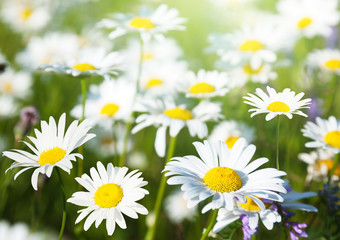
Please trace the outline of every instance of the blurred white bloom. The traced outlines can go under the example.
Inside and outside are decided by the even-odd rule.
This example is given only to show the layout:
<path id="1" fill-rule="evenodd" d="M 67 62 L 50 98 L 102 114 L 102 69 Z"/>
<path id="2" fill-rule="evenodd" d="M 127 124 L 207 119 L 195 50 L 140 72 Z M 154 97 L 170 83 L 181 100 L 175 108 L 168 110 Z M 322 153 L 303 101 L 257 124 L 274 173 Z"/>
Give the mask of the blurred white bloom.
<path id="1" fill-rule="evenodd" d="M 333 167 L 334 163 L 334 152 L 329 149 L 317 149 L 317 151 L 313 151 L 309 153 L 300 153 L 298 156 L 299 159 L 304 162 L 308 164 L 307 168 L 307 172 L 306 183 L 310 183 L 312 179 L 319 181 L 327 181 L 329 173 Z M 333 176 L 331 178 L 332 181 L 338 181 L 340 178 L 340 165 L 338 165 L 335 169 Z"/>
<path id="2" fill-rule="evenodd" d="M 140 109 L 136 110 L 142 112 L 146 112 L 137 117 L 136 121 L 137 125 L 132 129 L 132 133 L 134 134 L 146 127 L 153 125 L 158 128 L 155 140 L 155 148 L 157 155 L 164 158 L 166 147 L 166 133 L 168 127 L 169 131 L 171 137 L 175 137 L 184 127 L 188 127 L 189 132 L 192 137 L 197 136 L 201 139 L 207 136 L 208 130 L 206 122 L 211 120 L 216 121 L 222 118 L 221 112 L 221 108 L 219 104 L 205 101 L 200 102 L 199 104 L 191 109 L 184 104 L 177 105 L 171 97 L 160 99 L 154 99 L 141 103 Z"/>
<path id="3" fill-rule="evenodd" d="M 6 96 L 0 95 L 0 117 L 10 117 L 16 112 L 17 108 L 17 107 L 14 101 L 13 97 L 10 96 Z"/>
<path id="4" fill-rule="evenodd" d="M 262 64 L 259 68 L 255 68 L 255 69 L 250 66 L 250 64 L 245 64 L 244 66 L 235 68 L 230 72 L 230 76 L 231 82 L 229 85 L 234 86 L 243 86 L 248 80 L 253 82 L 264 83 L 268 83 L 269 80 L 272 80 L 277 78 L 277 73 L 272 70 L 272 66 L 269 64 Z"/>
<path id="5" fill-rule="evenodd" d="M 86 102 L 85 118 L 93 125 L 98 124 L 106 129 L 112 129 L 112 124 L 116 121 L 127 121 L 130 117 L 133 110 L 133 101 L 135 94 L 135 85 L 129 82 L 124 79 L 119 79 L 115 81 L 111 80 L 104 80 L 99 86 L 93 85 L 90 88 L 89 97 Z M 82 112 L 82 107 L 80 103 L 73 109 L 71 114 L 76 118 L 79 119 Z"/>
<path id="6" fill-rule="evenodd" d="M 185 18 L 178 17 L 179 14 L 177 10 L 172 8 L 170 10 L 166 4 L 162 4 L 156 9 L 151 13 L 141 12 L 139 15 L 135 16 L 131 14 L 113 14 L 111 18 L 105 19 L 98 23 L 99 26 L 111 29 L 115 29 L 109 34 L 109 38 L 113 39 L 130 32 L 135 32 L 140 33 L 143 40 L 147 42 L 153 37 L 157 39 L 162 39 L 164 38 L 163 34 L 171 30 L 185 30 L 185 26 L 180 25 L 187 21 Z"/>
<path id="7" fill-rule="evenodd" d="M 316 118 L 316 123 L 308 121 L 302 130 L 303 136 L 310 138 L 312 141 L 305 144 L 306 147 L 313 148 L 320 148 L 329 149 L 336 153 L 340 153 L 340 121 L 333 116 L 331 116 L 327 119 L 323 119 L 319 117 Z"/>
<path id="8" fill-rule="evenodd" d="M 123 58 L 121 54 L 117 52 L 107 52 L 104 48 L 99 47 L 95 48 L 85 48 L 78 51 L 75 56 L 65 56 L 63 63 L 52 63 L 51 65 L 47 64 L 40 65 L 38 69 L 48 72 L 53 72 L 67 74 L 71 75 L 75 77 L 81 76 L 96 75 L 101 75 L 106 79 L 110 79 L 112 75 L 117 75 L 119 70 L 122 70 L 123 64 Z"/>
<path id="9" fill-rule="evenodd" d="M 42 37 L 32 37 L 29 41 L 25 50 L 17 55 L 16 60 L 22 65 L 30 69 L 34 70 L 39 66 L 43 64 L 62 63 L 66 56 L 76 56 L 80 46 L 79 40 L 76 34 L 66 33 L 53 32 L 47 34 Z"/>
<path id="10" fill-rule="evenodd" d="M 15 30 L 18 32 L 24 32 L 37 31 L 45 27 L 49 22 L 52 17 L 50 11 L 46 5 L 41 2 L 32 0 L 33 1 L 15 0 L 5 0 L 2 6 L 1 13 L 2 19 L 7 23 Z"/>
<path id="11" fill-rule="evenodd" d="M 324 49 L 320 50 L 316 50 L 311 53 L 307 56 L 307 63 L 305 64 L 315 67 L 319 68 L 324 71 L 334 73 L 338 75 L 340 75 L 340 51 L 337 49 Z"/>
<path id="12" fill-rule="evenodd" d="M 332 26 L 336 26 L 338 23 L 340 18 L 340 14 L 337 10 L 338 0 L 282 0 L 278 3 L 277 8 L 283 19 L 282 20 L 293 33 L 298 36 L 304 36 L 310 38 L 319 35 L 326 36 L 330 35 Z"/>
<path id="13" fill-rule="evenodd" d="M 182 76 L 182 80 L 178 86 L 178 90 L 185 93 L 186 97 L 201 98 L 209 98 L 217 96 L 223 96 L 229 91 L 228 84 L 228 80 L 227 74 L 223 72 L 213 71 L 206 71 L 202 69 L 198 71 L 197 75 L 193 72 L 187 72 L 186 76 Z"/>
<path id="14" fill-rule="evenodd" d="M 186 219 L 192 221 L 197 214 L 197 206 L 190 208 L 187 207 L 187 200 L 184 199 L 184 194 L 181 190 L 177 190 L 173 192 L 168 196 L 167 196 L 164 202 L 164 205 L 166 213 L 169 218 L 173 223 L 178 224 L 182 222 Z"/>
<path id="15" fill-rule="evenodd" d="M 6 67 L 6 71 L 4 73 L 0 74 L 0 94 L 9 96 L 22 98 L 26 96 L 30 93 L 30 88 L 32 80 L 30 74 L 26 72 L 15 72 L 11 69 Z"/>
<path id="16" fill-rule="evenodd" d="M 148 166 L 148 161 L 144 152 L 140 151 L 140 152 L 135 151 L 131 153 L 130 153 L 128 158 L 127 161 L 127 165 L 131 167 L 131 168 L 143 170 L 147 170 Z"/>
<path id="17" fill-rule="evenodd" d="M 209 140 L 216 146 L 218 145 L 219 141 L 222 141 L 226 143 L 229 148 L 232 148 L 235 142 L 240 138 L 244 138 L 248 144 L 252 142 L 254 138 L 255 133 L 255 129 L 254 128 L 249 126 L 244 123 L 235 121 L 233 120 L 229 120 L 231 121 L 224 121 L 219 123 L 213 130 L 210 136 L 209 135 Z"/>

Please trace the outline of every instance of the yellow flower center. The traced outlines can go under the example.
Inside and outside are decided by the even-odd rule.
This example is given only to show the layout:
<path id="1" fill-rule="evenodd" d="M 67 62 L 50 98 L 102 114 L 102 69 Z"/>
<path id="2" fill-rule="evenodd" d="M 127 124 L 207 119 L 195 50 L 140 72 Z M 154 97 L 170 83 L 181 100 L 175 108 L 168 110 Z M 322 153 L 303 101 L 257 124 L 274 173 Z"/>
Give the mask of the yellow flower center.
<path id="1" fill-rule="evenodd" d="M 298 23 L 298 27 L 301 29 L 302 29 L 308 26 L 312 23 L 312 19 L 310 18 L 305 18 L 301 19 Z"/>
<path id="2" fill-rule="evenodd" d="M 101 115 L 107 115 L 111 117 L 113 117 L 119 109 L 119 106 L 113 103 L 109 103 L 105 105 L 104 104 L 104 108 L 103 106 L 101 110 Z"/>
<path id="3" fill-rule="evenodd" d="M 21 12 L 21 16 L 23 20 L 27 20 L 31 15 L 33 11 L 31 10 L 33 9 L 28 8 L 24 8 Z"/>
<path id="4" fill-rule="evenodd" d="M 245 51 L 250 51 L 255 52 L 264 48 L 264 45 L 258 41 L 256 40 L 249 40 L 245 42 L 239 47 L 240 50 Z"/>
<path id="5" fill-rule="evenodd" d="M 178 107 L 176 107 L 173 109 L 165 110 L 164 113 L 167 116 L 171 118 L 176 119 L 184 120 L 184 121 L 193 119 L 193 117 L 190 111 L 185 109 L 182 109 Z"/>
<path id="6" fill-rule="evenodd" d="M 81 63 L 79 64 L 78 64 L 74 66 L 73 65 L 73 69 L 76 69 L 82 72 L 84 72 L 90 70 L 96 70 L 96 69 L 93 65 L 85 63 Z"/>
<path id="7" fill-rule="evenodd" d="M 336 148 L 340 149 L 340 131 L 336 130 L 334 131 L 328 132 L 324 138 L 324 141 L 329 145 L 335 148 Z"/>
<path id="8" fill-rule="evenodd" d="M 246 196 L 246 200 L 247 199 L 246 203 L 240 203 L 240 206 L 245 209 L 249 211 L 260 211 L 261 209 L 252 199 Z"/>
<path id="9" fill-rule="evenodd" d="M 53 165 L 62 160 L 66 154 L 66 152 L 65 150 L 58 147 L 54 147 L 52 148 L 47 150 L 41 153 L 39 158 L 38 162 L 41 166 L 45 166 L 43 165 L 47 164 Z"/>
<path id="10" fill-rule="evenodd" d="M 143 53 L 142 58 L 142 60 L 146 61 L 144 60 L 149 60 L 153 58 L 154 58 L 153 54 L 149 53 Z"/>
<path id="11" fill-rule="evenodd" d="M 219 192 L 232 192 L 237 190 L 241 188 L 242 184 L 241 178 L 240 177 L 237 173 L 237 172 L 230 168 L 224 167 L 216 167 L 211 169 L 205 174 L 205 175 L 203 179 L 204 183 L 212 190 Z"/>
<path id="12" fill-rule="evenodd" d="M 331 70 L 339 70 L 340 68 L 340 60 L 338 59 L 334 59 L 327 61 L 325 64 L 325 66 Z"/>
<path id="13" fill-rule="evenodd" d="M 105 184 L 98 188 L 95 194 L 94 199 L 96 204 L 102 208 L 111 208 L 117 206 L 122 199 L 123 197 L 123 191 L 121 187 L 119 185 L 111 183 L 107 183 L 109 184 Z"/>
<path id="14" fill-rule="evenodd" d="M 258 69 L 254 69 L 249 65 L 251 64 L 246 64 L 248 65 L 245 65 L 243 69 L 245 74 L 250 75 L 256 74 L 260 73 L 263 67 L 263 65 L 261 65 Z"/>
<path id="15" fill-rule="evenodd" d="M 3 89 L 4 93 L 12 93 L 13 91 L 13 87 L 11 83 L 9 82 L 5 82 L 3 86 Z"/>
<path id="16" fill-rule="evenodd" d="M 225 140 L 226 145 L 227 143 L 228 148 L 232 148 L 235 143 L 239 138 L 240 137 L 232 136 L 230 137 Z"/>
<path id="17" fill-rule="evenodd" d="M 159 79 L 155 78 L 154 78 L 152 79 L 151 79 L 147 82 L 146 87 L 149 88 L 156 86 L 164 84 L 163 83 L 163 81 Z"/>
<path id="18" fill-rule="evenodd" d="M 333 167 L 334 163 L 335 162 L 331 159 L 326 159 L 328 160 L 320 160 L 317 162 L 317 166 L 320 168 L 322 165 L 326 165 L 327 167 L 328 172 L 329 170 L 330 172 Z M 335 169 L 334 174 L 334 175 L 339 176 L 340 176 L 340 165 L 338 164 Z"/>
<path id="19" fill-rule="evenodd" d="M 155 28 L 155 26 L 148 18 L 140 17 L 134 17 L 130 22 L 130 26 L 140 29 L 142 28 L 146 29 L 150 29 Z"/>
<path id="20" fill-rule="evenodd" d="M 198 83 L 190 87 L 190 93 L 196 94 L 203 93 L 210 93 L 215 91 L 215 87 L 207 83 L 203 82 L 199 83 Z"/>
<path id="21" fill-rule="evenodd" d="M 279 101 L 275 101 L 275 102 L 270 103 L 267 108 L 269 111 L 276 112 L 289 112 L 290 110 L 289 106 L 285 103 Z"/>

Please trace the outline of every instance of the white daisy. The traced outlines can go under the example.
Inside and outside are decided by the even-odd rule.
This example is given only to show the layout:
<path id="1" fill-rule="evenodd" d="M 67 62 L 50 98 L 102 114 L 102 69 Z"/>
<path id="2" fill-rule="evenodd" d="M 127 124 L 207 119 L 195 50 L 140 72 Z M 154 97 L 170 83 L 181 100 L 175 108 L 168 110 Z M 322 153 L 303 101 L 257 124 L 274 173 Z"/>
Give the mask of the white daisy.
<path id="1" fill-rule="evenodd" d="M 256 196 L 276 201 L 283 201 L 282 197 L 276 192 L 286 193 L 286 189 L 282 186 L 283 180 L 278 177 L 286 175 L 286 173 L 273 168 L 269 168 L 253 171 L 268 161 L 268 158 L 260 158 L 250 162 L 257 148 L 253 145 L 247 146 L 246 140 L 241 138 L 235 144 L 231 150 L 225 143 L 220 142 L 219 148 L 215 149 L 211 142 L 204 140 L 204 144 L 197 142 L 193 143 L 200 157 L 189 155 L 190 156 L 172 158 L 165 168 L 165 176 L 169 177 L 168 184 L 173 185 L 182 184 L 181 188 L 184 193 L 184 197 L 188 202 L 189 208 L 212 196 L 212 201 L 202 208 L 202 214 L 211 209 L 225 208 L 230 211 L 235 208 L 234 198 L 238 199 L 240 202 L 245 203 L 247 197 L 251 198 L 261 209 L 265 209 L 263 202 L 254 196 Z"/>
<path id="2" fill-rule="evenodd" d="M 90 128 L 87 123 L 87 120 L 78 125 L 78 121 L 73 121 L 64 135 L 65 127 L 65 122 L 66 114 L 62 114 L 57 125 L 53 117 L 50 117 L 49 122 L 41 121 L 41 133 L 39 130 L 35 129 L 36 138 L 28 136 L 28 138 L 32 141 L 33 145 L 27 142 L 23 141 L 26 146 L 30 148 L 33 154 L 22 150 L 15 149 L 12 151 L 7 151 L 3 152 L 3 155 L 15 161 L 7 171 L 16 167 L 24 167 L 14 177 L 15 180 L 20 174 L 29 169 L 36 168 L 32 175 L 31 182 L 34 189 L 37 190 L 37 185 L 39 173 L 45 174 L 50 178 L 54 167 L 58 167 L 69 173 L 72 166 L 71 161 L 76 161 L 76 157 L 83 159 L 83 157 L 80 153 L 70 153 L 75 149 L 94 137 L 96 135 L 87 133 Z"/>
<path id="3" fill-rule="evenodd" d="M 277 58 L 275 51 L 285 47 L 289 41 L 285 41 L 280 30 L 276 24 L 271 22 L 259 22 L 254 25 L 243 25 L 241 29 L 229 34 L 221 35 L 211 35 L 208 39 L 212 45 L 207 51 L 215 51 L 220 57 L 222 62 L 228 63 L 232 66 L 238 66 L 247 62 L 249 63 L 252 69 L 259 69 L 263 63 L 273 63 Z"/>
<path id="4" fill-rule="evenodd" d="M 84 229 L 86 232 L 94 222 L 97 229 L 103 220 L 106 219 L 106 226 L 108 235 L 112 235 L 115 229 L 116 222 L 120 228 L 125 229 L 127 228 L 123 215 L 124 214 L 134 219 L 138 218 L 137 213 L 145 215 L 148 214 L 147 208 L 136 202 L 141 199 L 149 192 L 141 187 L 147 185 L 147 182 L 140 177 L 142 173 L 135 170 L 127 174 L 128 168 L 124 167 L 114 167 L 110 162 L 106 169 L 101 162 L 97 162 L 97 169 L 93 168 L 90 169 L 91 176 L 83 174 L 81 178 L 76 178 L 76 181 L 85 188 L 88 192 L 82 191 L 74 193 L 67 201 L 76 205 L 81 206 L 86 208 L 78 211 L 79 215 L 75 222 L 76 224 L 86 217 L 87 217 L 84 224 Z"/>
<path id="5" fill-rule="evenodd" d="M 266 116 L 266 121 L 270 120 L 278 115 L 286 115 L 290 120 L 293 116 L 293 114 L 297 114 L 302 116 L 307 117 L 307 115 L 298 109 L 306 108 L 310 108 L 308 106 L 312 100 L 310 98 L 302 100 L 301 99 L 304 95 L 303 91 L 295 96 L 295 92 L 287 88 L 282 91 L 277 93 L 274 88 L 267 86 L 267 91 L 269 94 L 268 96 L 262 89 L 258 88 L 256 90 L 256 96 L 252 94 L 248 93 L 249 96 L 242 97 L 248 101 L 243 101 L 250 105 L 256 107 L 249 110 L 249 112 L 252 112 L 251 117 L 261 113 L 268 113 Z"/>
<path id="6" fill-rule="evenodd" d="M 16 113 L 17 107 L 17 106 L 13 98 L 14 97 L 8 96 L 0 95 L 0 117 L 10 117 Z"/>
<path id="7" fill-rule="evenodd" d="M 338 23 L 340 18 L 340 14 L 337 10 L 338 0 L 282 0 L 278 3 L 277 8 L 283 19 L 288 28 L 297 35 L 304 36 L 310 38 L 319 35 L 327 36 L 330 35 L 332 26 L 336 26 Z"/>
<path id="8" fill-rule="evenodd" d="M 32 80 L 30 74 L 26 72 L 14 72 L 11 68 L 7 68 L 5 72 L 0 75 L 0 94 L 16 97 L 22 98 L 29 94 L 30 90 L 31 82 Z"/>
<path id="9" fill-rule="evenodd" d="M 167 197 L 164 202 L 165 209 L 166 213 L 169 218 L 173 223 L 178 224 L 182 222 L 186 219 L 189 220 L 193 220 L 194 218 L 197 214 L 197 207 L 189 208 L 187 206 L 187 202 L 184 198 L 183 192 L 179 190 L 176 190 L 168 196 Z"/>
<path id="10" fill-rule="evenodd" d="M 37 31 L 45 27 L 48 23 L 52 17 L 50 11 L 47 6 L 43 4 L 39 1 L 30 1 L 12 0 L 8 0 L 3 3 L 1 14 L 3 20 L 7 23 L 15 30 L 19 32 Z"/>
<path id="11" fill-rule="evenodd" d="M 65 57 L 65 63 L 57 63 L 49 65 L 42 64 L 38 69 L 48 72 L 54 72 L 72 75 L 72 76 L 76 77 L 80 76 L 97 75 L 101 75 L 106 79 L 110 79 L 112 75 L 117 75 L 119 70 L 122 70 L 123 62 L 123 57 L 117 52 L 112 52 L 108 53 L 104 48 L 98 47 L 100 48 L 85 48 L 80 50 L 75 56 L 71 56 Z"/>
<path id="12" fill-rule="evenodd" d="M 17 55 L 16 60 L 18 62 L 25 67 L 33 70 L 34 69 L 43 64 L 62 63 L 64 60 L 65 56 L 75 56 L 79 50 L 80 45 L 78 37 L 75 34 L 67 33 L 52 32 L 47 34 L 42 37 L 32 37 L 29 41 L 25 50 L 21 52 Z"/>
<path id="13" fill-rule="evenodd" d="M 309 153 L 300 153 L 298 156 L 299 159 L 309 165 L 307 167 L 307 172 L 306 183 L 310 183 L 312 179 L 320 181 L 327 181 L 329 174 L 329 173 L 333 167 L 334 162 L 333 157 L 334 159 L 334 153 L 332 150 L 328 149 L 317 149 L 317 151 L 313 151 Z M 333 181 L 338 181 L 340 178 L 340 165 L 337 165 L 337 166 L 331 179 Z"/>
<path id="14" fill-rule="evenodd" d="M 225 121 L 221 122 L 216 126 L 215 127 L 212 132 L 208 139 L 209 139 L 209 141 L 213 142 L 215 146 L 218 146 L 219 141 L 222 141 L 226 143 L 229 148 L 232 148 L 235 143 L 238 139 L 242 137 L 243 138 L 249 143 L 253 141 L 255 134 L 255 130 L 254 128 L 249 126 L 242 122 L 239 122 L 232 120 L 228 121 Z"/>
<path id="15" fill-rule="evenodd" d="M 316 123 L 308 121 L 302 130 L 303 136 L 307 137 L 312 139 L 313 141 L 306 143 L 305 146 L 311 148 L 324 148 L 331 149 L 335 153 L 340 153 L 340 121 L 335 118 L 334 116 L 330 116 L 327 121 L 319 117 L 316 118 Z"/>
<path id="16" fill-rule="evenodd" d="M 230 73 L 230 78 L 232 83 L 231 85 L 239 86 L 243 86 L 248 80 L 253 82 L 264 83 L 268 83 L 268 81 L 273 80 L 277 78 L 277 73 L 273 71 L 272 66 L 269 64 L 262 64 L 259 68 L 255 68 L 255 69 L 250 66 L 250 64 L 246 64 L 242 67 L 234 68 Z"/>
<path id="17" fill-rule="evenodd" d="M 198 71 L 197 75 L 193 72 L 188 72 L 183 81 L 182 79 L 182 84 L 179 85 L 178 89 L 186 94 L 186 97 L 201 98 L 209 98 L 217 96 L 223 96 L 230 90 L 227 86 L 229 80 L 226 73 L 222 72 L 214 71 L 206 71 L 202 69 Z"/>
<path id="18" fill-rule="evenodd" d="M 137 125 L 132 129 L 132 133 L 134 134 L 146 127 L 153 125 L 158 128 L 155 140 L 155 148 L 157 155 L 164 158 L 166 147 L 166 132 L 168 127 L 171 138 L 177 136 L 180 131 L 187 125 L 189 132 L 192 137 L 197 136 L 201 139 L 207 136 L 208 130 L 206 122 L 211 120 L 216 121 L 224 116 L 220 114 L 221 110 L 220 104 L 212 103 L 204 101 L 200 102 L 197 106 L 189 110 L 184 104 L 176 105 L 172 98 L 168 98 L 158 99 L 153 99 L 147 102 L 145 101 L 137 111 L 142 112 L 147 112 L 137 117 L 136 121 Z"/>
<path id="19" fill-rule="evenodd" d="M 334 73 L 338 75 L 340 75 L 340 51 L 337 49 L 325 49 L 321 50 L 316 50 L 308 55 L 307 58 L 307 65 L 311 65 L 311 66 L 319 68 L 324 71 Z"/>
<path id="20" fill-rule="evenodd" d="M 179 14 L 177 10 L 172 8 L 170 10 L 166 4 L 162 4 L 156 9 L 151 13 L 140 12 L 142 13 L 137 16 L 130 14 L 114 14 L 110 19 L 104 19 L 98 23 L 99 26 L 111 29 L 115 29 L 109 34 L 109 38 L 113 39 L 130 32 L 135 32 L 140 33 L 143 40 L 148 42 L 153 36 L 157 39 L 162 39 L 164 38 L 163 34 L 171 30 L 185 30 L 185 26 L 180 25 L 187 21 L 185 18 L 178 17 Z"/>
<path id="21" fill-rule="evenodd" d="M 133 104 L 135 93 L 135 85 L 129 82 L 124 79 L 119 79 L 115 81 L 109 80 L 105 80 L 98 86 L 92 85 L 90 89 L 89 97 L 86 102 L 85 118 L 89 120 L 90 123 L 94 125 L 97 124 L 107 129 L 111 128 L 114 121 L 126 121 L 130 118 L 133 108 Z M 82 107 L 80 103 L 73 109 L 71 113 L 74 117 L 79 119 L 82 112 Z"/>

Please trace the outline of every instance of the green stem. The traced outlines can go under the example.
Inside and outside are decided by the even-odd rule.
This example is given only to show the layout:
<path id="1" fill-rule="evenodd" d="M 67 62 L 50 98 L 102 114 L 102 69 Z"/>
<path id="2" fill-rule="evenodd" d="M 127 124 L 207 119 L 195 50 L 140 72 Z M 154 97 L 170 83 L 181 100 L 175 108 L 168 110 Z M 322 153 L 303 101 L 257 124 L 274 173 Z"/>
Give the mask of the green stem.
<path id="1" fill-rule="evenodd" d="M 215 209 L 211 218 L 208 226 L 202 236 L 200 240 L 205 240 L 209 234 L 215 223 L 217 216 L 218 210 L 220 209 Z"/>
<path id="2" fill-rule="evenodd" d="M 163 172 L 162 176 L 155 204 L 154 209 L 154 220 L 153 225 L 149 228 L 145 237 L 145 240 L 152 240 L 155 238 L 155 234 L 157 226 L 159 220 L 159 216 L 162 202 L 163 199 L 166 186 L 167 177 L 165 177 Z M 176 137 L 171 137 L 171 138 L 167 155 L 165 165 L 168 163 L 173 156 L 175 148 L 176 142 Z"/>
<path id="3" fill-rule="evenodd" d="M 330 172 L 329 173 L 328 179 L 327 183 L 330 184 L 331 179 L 335 171 L 338 164 L 339 158 L 340 153 L 336 153 L 338 154 L 335 154 L 332 168 Z"/>
<path id="4" fill-rule="evenodd" d="M 280 125 L 280 115 L 278 115 L 277 118 L 277 125 L 276 138 L 277 136 L 276 143 L 276 166 L 278 170 L 280 170 L 279 165 L 279 137 L 280 131 L 279 133 Z"/>
<path id="5" fill-rule="evenodd" d="M 60 172 L 58 168 L 56 168 L 57 174 L 59 178 L 60 184 L 61 189 L 63 194 L 63 211 L 62 222 L 60 231 L 59 235 L 58 240 L 61 240 L 62 238 L 65 227 L 66 219 L 66 199 L 64 187 Z"/>
<path id="6" fill-rule="evenodd" d="M 85 117 L 85 113 L 86 95 L 86 82 L 84 78 L 82 79 L 81 80 L 82 98 L 82 113 L 81 117 L 80 122 L 84 121 Z M 84 161 L 80 160 L 78 162 L 78 177 L 81 177 L 83 173 L 83 162 Z M 82 156 L 83 155 L 83 145 L 79 146 L 79 152 Z M 79 184 L 79 186 L 81 190 L 81 186 Z"/>
<path id="7" fill-rule="evenodd" d="M 132 108 L 130 117 L 126 125 L 123 142 L 123 150 L 119 160 L 119 166 L 122 167 L 125 165 L 126 158 L 127 152 L 128 139 L 131 132 L 133 122 L 134 118 L 134 113 Z M 137 74 L 136 81 L 136 90 L 132 105 L 134 106 L 135 103 L 138 95 L 140 91 L 140 80 L 141 76 L 143 59 L 144 49 L 144 44 L 142 39 L 140 35 L 139 37 L 140 43 L 140 57 L 139 61 Z"/>
<path id="8" fill-rule="evenodd" d="M 335 100 L 338 86 L 339 79 L 336 78 L 338 77 L 334 77 L 334 82 L 332 87 L 332 91 L 334 91 L 331 97 L 327 107 L 327 112 L 326 110 L 327 115 L 326 116 L 332 115 L 331 114 Z"/>

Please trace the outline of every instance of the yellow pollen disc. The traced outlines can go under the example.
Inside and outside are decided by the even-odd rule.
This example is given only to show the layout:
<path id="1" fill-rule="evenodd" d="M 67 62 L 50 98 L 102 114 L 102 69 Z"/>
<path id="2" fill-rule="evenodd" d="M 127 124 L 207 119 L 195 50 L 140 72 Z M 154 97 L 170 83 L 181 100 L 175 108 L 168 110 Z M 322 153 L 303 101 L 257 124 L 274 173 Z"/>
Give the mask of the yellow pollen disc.
<path id="1" fill-rule="evenodd" d="M 240 50 L 245 51 L 250 51 L 255 52 L 264 48 L 264 45 L 258 41 L 256 40 L 249 40 L 245 42 L 239 47 Z"/>
<path id="2" fill-rule="evenodd" d="M 336 148 L 340 149 L 340 131 L 337 130 L 335 131 L 328 132 L 324 138 L 324 141 L 329 145 L 335 148 Z"/>
<path id="3" fill-rule="evenodd" d="M 105 105 L 104 104 L 104 108 L 103 106 L 101 110 L 101 115 L 107 115 L 111 117 L 113 117 L 119 109 L 119 106 L 113 103 L 109 103 Z"/>
<path id="4" fill-rule="evenodd" d="M 153 78 L 155 79 L 151 79 L 147 82 L 146 87 L 149 88 L 160 85 L 164 84 L 163 83 L 163 81 L 159 79 Z"/>
<path id="5" fill-rule="evenodd" d="M 212 190 L 219 192 L 232 192 L 237 190 L 241 188 L 242 184 L 241 178 L 240 177 L 237 173 L 237 172 L 232 169 L 225 167 L 216 167 L 211 169 L 205 174 L 205 175 L 203 179 L 204 183 Z"/>
<path id="6" fill-rule="evenodd" d="M 308 26 L 312 23 L 312 19 L 308 18 L 304 18 L 302 19 L 298 22 L 298 26 L 301 30 L 302 29 Z"/>
<path id="7" fill-rule="evenodd" d="M 148 18 L 140 17 L 137 17 L 133 18 L 130 22 L 130 26 L 141 29 L 142 28 L 146 29 L 150 29 L 155 28 L 155 26 Z"/>
<path id="8" fill-rule="evenodd" d="M 187 109 L 182 109 L 178 107 L 176 107 L 173 109 L 165 110 L 164 113 L 167 116 L 174 119 L 186 120 L 190 120 L 194 118 L 193 117 L 190 111 L 186 110 Z"/>
<path id="9" fill-rule="evenodd" d="M 325 65 L 326 67 L 332 70 L 339 70 L 340 68 L 340 60 L 338 59 L 333 59 L 328 61 L 325 63 Z"/>
<path id="10" fill-rule="evenodd" d="M 247 199 L 246 203 L 240 203 L 240 206 L 245 209 L 249 211 L 260 211 L 261 209 L 252 199 L 246 196 L 246 200 Z"/>
<path id="11" fill-rule="evenodd" d="M 13 87 L 11 83 L 7 82 L 5 84 L 4 82 L 3 89 L 4 93 L 12 93 L 13 91 Z"/>
<path id="12" fill-rule="evenodd" d="M 98 188 L 96 192 L 95 193 L 94 199 L 96 204 L 102 208 L 111 208 L 117 206 L 122 199 L 123 197 L 123 191 L 121 187 L 119 185 L 111 183 L 107 183 L 109 184 L 105 184 Z"/>
<path id="13" fill-rule="evenodd" d="M 207 83 L 203 82 L 199 83 L 198 83 L 190 87 L 190 93 L 196 94 L 203 93 L 210 93 L 215 91 L 215 87 Z"/>
<path id="14" fill-rule="evenodd" d="M 232 136 L 228 138 L 225 140 L 226 145 L 227 143 L 228 148 L 232 148 L 235 143 L 239 138 L 239 137 Z"/>
<path id="15" fill-rule="evenodd" d="M 26 8 L 21 11 L 21 15 L 24 20 L 26 20 L 30 17 L 32 13 L 32 9 Z"/>
<path id="16" fill-rule="evenodd" d="M 289 112 L 290 110 L 289 106 L 286 104 L 282 102 L 278 101 L 274 102 L 273 102 L 269 104 L 267 108 L 269 111 L 276 112 Z"/>
<path id="17" fill-rule="evenodd" d="M 249 65 L 251 64 L 246 64 L 248 65 L 245 65 L 243 69 L 245 74 L 250 75 L 256 74 L 260 73 L 263 67 L 262 64 L 258 69 L 254 69 Z"/>
<path id="18" fill-rule="evenodd" d="M 41 166 L 45 166 L 43 165 L 47 164 L 53 165 L 62 160 L 66 154 L 66 152 L 65 150 L 58 147 L 53 147 L 53 148 L 46 150 L 40 154 L 40 156 L 38 162 Z"/>
<path id="19" fill-rule="evenodd" d="M 331 170 L 333 167 L 334 161 L 332 159 L 328 159 L 326 160 L 320 160 L 317 162 L 317 166 L 320 168 L 322 165 L 326 165 L 328 171 L 332 171 Z M 338 164 L 335 169 L 334 174 L 335 175 L 340 176 L 340 165 Z"/>
<path id="20" fill-rule="evenodd" d="M 146 61 L 144 60 L 149 60 L 153 58 L 154 58 L 153 54 L 149 53 L 143 53 L 142 58 L 142 60 Z"/>
<path id="21" fill-rule="evenodd" d="M 76 69 L 83 72 L 90 70 L 96 70 L 96 69 L 93 65 L 85 63 L 82 63 L 78 64 L 74 66 L 73 65 L 73 69 Z"/>

